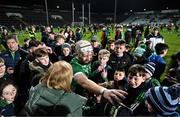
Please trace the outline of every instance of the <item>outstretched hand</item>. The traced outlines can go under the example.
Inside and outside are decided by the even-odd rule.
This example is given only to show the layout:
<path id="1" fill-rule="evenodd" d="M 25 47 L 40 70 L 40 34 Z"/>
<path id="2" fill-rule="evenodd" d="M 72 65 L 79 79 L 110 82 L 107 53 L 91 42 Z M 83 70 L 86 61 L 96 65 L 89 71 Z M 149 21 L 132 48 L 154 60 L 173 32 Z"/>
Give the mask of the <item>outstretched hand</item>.
<path id="1" fill-rule="evenodd" d="M 124 100 L 128 94 L 126 94 L 128 93 L 122 90 L 110 89 L 106 89 L 103 93 L 103 97 L 107 99 L 113 104 L 115 103 L 113 102 L 121 102 L 123 98 Z"/>

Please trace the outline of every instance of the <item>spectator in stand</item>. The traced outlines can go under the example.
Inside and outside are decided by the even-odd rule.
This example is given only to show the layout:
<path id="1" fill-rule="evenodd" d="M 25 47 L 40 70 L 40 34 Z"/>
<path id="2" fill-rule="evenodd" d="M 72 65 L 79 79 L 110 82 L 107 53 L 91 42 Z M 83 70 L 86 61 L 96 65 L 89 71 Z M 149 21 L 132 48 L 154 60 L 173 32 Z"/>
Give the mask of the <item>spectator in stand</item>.
<path id="1" fill-rule="evenodd" d="M 164 72 L 166 67 L 166 63 L 163 57 L 165 57 L 168 51 L 168 45 L 163 43 L 160 43 L 156 44 L 155 48 L 156 54 L 151 55 L 148 59 L 149 62 L 154 62 L 156 65 L 155 72 L 153 76 L 155 78 L 159 81 L 160 81 L 160 78 L 161 76 Z"/>
<path id="2" fill-rule="evenodd" d="M 158 27 L 154 27 L 153 32 L 150 34 L 145 38 L 147 40 L 145 41 L 150 40 L 152 43 L 153 48 L 152 46 L 153 50 L 155 50 L 155 48 L 156 44 L 160 43 L 164 43 L 165 42 L 163 36 L 160 34 L 159 29 Z"/>

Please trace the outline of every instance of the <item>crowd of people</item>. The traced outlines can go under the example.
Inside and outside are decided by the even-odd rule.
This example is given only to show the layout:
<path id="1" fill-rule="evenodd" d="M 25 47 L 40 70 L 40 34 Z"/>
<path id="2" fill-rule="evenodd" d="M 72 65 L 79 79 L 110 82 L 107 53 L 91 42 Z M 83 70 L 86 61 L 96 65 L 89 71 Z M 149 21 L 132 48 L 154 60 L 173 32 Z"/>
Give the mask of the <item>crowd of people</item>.
<path id="1" fill-rule="evenodd" d="M 97 32 L 92 31 L 92 35 L 90 39 L 84 39 L 83 36 L 86 31 L 82 32 L 79 26 L 75 31 L 69 26 L 55 33 L 50 26 L 44 28 L 41 33 L 41 42 L 36 37 L 36 28 L 32 25 L 29 34 L 30 38 L 26 37 L 23 45 L 20 45 L 17 36 L 13 34 L 9 34 L 7 29 L 2 29 L 1 44 L 5 49 L 0 55 L 0 116 L 38 116 L 42 115 L 47 116 L 57 115 L 64 116 L 176 116 L 180 116 L 180 49 L 172 56 L 171 64 L 168 69 L 165 79 L 161 82 L 162 75 L 165 71 L 167 64 L 164 58 L 168 51 L 169 47 L 165 39 L 160 32 L 160 28 L 156 26 L 153 27 L 151 32 L 143 36 L 143 28 L 140 26 L 127 26 L 126 31 L 122 25 L 118 25 L 114 26 L 101 26 L 101 38 L 98 39 Z M 116 36 L 113 38 L 108 38 L 114 30 Z"/>

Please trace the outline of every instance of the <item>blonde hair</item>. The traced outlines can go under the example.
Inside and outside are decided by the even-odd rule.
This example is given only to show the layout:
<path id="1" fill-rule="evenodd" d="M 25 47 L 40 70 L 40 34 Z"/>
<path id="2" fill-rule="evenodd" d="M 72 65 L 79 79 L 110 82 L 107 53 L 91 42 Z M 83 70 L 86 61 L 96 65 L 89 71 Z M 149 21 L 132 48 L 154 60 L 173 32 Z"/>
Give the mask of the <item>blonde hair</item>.
<path id="1" fill-rule="evenodd" d="M 103 49 L 99 51 L 98 55 L 99 57 L 104 56 L 108 57 L 109 59 L 110 55 L 110 53 L 107 49 Z"/>
<path id="2" fill-rule="evenodd" d="M 69 92 L 71 91 L 71 83 L 73 75 L 72 66 L 68 63 L 65 61 L 59 61 L 55 63 L 48 69 L 48 70 L 45 75 L 45 76 L 40 79 L 40 83 L 42 83 L 46 85 L 47 85 L 48 88 L 59 89 Z"/>

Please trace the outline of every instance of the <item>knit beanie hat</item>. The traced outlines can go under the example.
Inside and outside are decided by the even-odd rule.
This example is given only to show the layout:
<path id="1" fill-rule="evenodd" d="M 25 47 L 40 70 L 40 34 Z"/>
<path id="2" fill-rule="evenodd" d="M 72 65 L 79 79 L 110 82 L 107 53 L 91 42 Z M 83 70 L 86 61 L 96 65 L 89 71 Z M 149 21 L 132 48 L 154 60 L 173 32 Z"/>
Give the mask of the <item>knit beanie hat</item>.
<path id="1" fill-rule="evenodd" d="M 173 85 L 169 87 L 165 87 L 159 86 L 151 88 L 146 92 L 145 97 L 148 103 L 149 103 L 156 113 L 162 116 L 179 116 L 178 112 L 176 112 L 177 107 L 179 106 L 179 102 L 178 98 L 180 98 L 180 83 Z"/>
<path id="2" fill-rule="evenodd" d="M 93 52 L 93 50 L 92 46 L 90 42 L 86 40 L 81 40 L 77 42 L 76 43 L 76 52 L 77 54 L 81 54 L 87 52 Z"/>
<path id="3" fill-rule="evenodd" d="M 156 64 L 152 62 L 147 62 L 149 63 L 144 64 L 145 70 L 151 75 L 149 76 L 153 76 L 155 70 Z"/>
<path id="4" fill-rule="evenodd" d="M 146 50 L 144 48 L 138 47 L 134 50 L 133 55 L 137 57 L 142 57 L 144 53 Z"/>
<path id="5" fill-rule="evenodd" d="M 67 48 L 69 48 L 71 51 L 71 45 L 67 43 L 63 43 L 65 44 L 62 44 L 62 49 Z"/>

